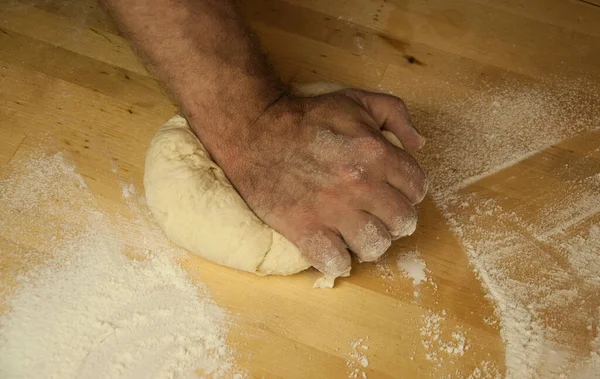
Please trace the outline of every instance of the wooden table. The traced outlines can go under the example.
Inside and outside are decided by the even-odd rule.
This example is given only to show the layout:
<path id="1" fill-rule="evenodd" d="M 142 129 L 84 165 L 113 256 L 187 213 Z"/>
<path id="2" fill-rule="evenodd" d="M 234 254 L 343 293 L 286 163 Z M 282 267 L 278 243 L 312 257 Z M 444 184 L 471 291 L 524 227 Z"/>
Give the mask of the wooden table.
<path id="1" fill-rule="evenodd" d="M 442 1 L 246 0 L 243 8 L 282 77 L 289 82 L 332 81 L 403 96 L 429 143 L 418 157 L 433 178 L 434 188 L 421 206 L 419 227 L 414 236 L 396 242 L 381 263 L 355 265 L 350 279 L 340 280 L 334 290 L 314 290 L 310 287 L 319 274 L 311 270 L 288 278 L 262 278 L 216 266 L 191 255 L 182 262 L 191 277 L 208 285 L 216 302 L 235 316 L 229 339 L 239 353 L 239 367 L 249 370 L 251 377 L 321 378 L 348 377 L 353 342 L 364 338 L 370 365 L 362 370 L 371 378 L 464 377 L 477 373 L 502 374 L 515 365 L 512 355 L 524 325 L 514 325 L 510 305 L 530 315 L 543 331 L 553 327 L 554 334 L 543 338 L 557 350 L 568 352 L 568 368 L 587 361 L 598 333 L 600 318 L 600 285 L 592 272 L 600 251 L 597 226 L 600 222 L 600 2 L 567 0 L 497 1 L 477 0 Z M 94 0 L 75 1 L 3 1 L 0 5 L 0 176 L 14 157 L 43 140 L 48 151 L 61 151 L 74 163 L 99 203 L 110 213 L 126 209 L 121 194 L 121 183 L 131 183 L 142 194 L 144 153 L 153 134 L 176 110 Z M 469 347 L 462 355 L 442 353 L 424 332 L 430 315 L 440 316 L 440 340 L 452 341 L 451 333 L 461 331 Z M 426 264 L 428 281 L 417 286 L 396 267 L 396 259 L 416 249 Z M 11 268 L 20 262 L 0 260 L 3 286 L 10 286 Z M 0 253 L 21 238 L 0 231 Z M 552 372 L 541 356 L 531 372 L 550 377 Z M 550 301 L 550 296 L 575 289 L 575 301 Z M 579 252 L 586 255 L 588 272 L 568 258 Z M 548 277 L 549 270 L 565 274 L 560 283 Z M 521 345 L 523 354 L 535 354 L 535 345 Z"/>

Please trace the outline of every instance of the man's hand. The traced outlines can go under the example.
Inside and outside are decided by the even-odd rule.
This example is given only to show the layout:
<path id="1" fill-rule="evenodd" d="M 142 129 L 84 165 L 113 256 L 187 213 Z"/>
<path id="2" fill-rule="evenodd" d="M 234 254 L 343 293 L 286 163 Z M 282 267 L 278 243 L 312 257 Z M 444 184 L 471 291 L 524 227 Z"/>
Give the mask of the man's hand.
<path id="1" fill-rule="evenodd" d="M 302 98 L 287 94 L 285 88 L 260 51 L 245 25 L 234 0 L 104 0 L 105 4 L 134 48 L 175 99 L 200 139 L 254 212 L 268 224 L 295 243 L 306 255 L 315 267 L 330 277 L 336 277 L 350 270 L 350 259 L 343 241 L 364 261 L 377 259 L 389 246 L 391 239 L 410 234 L 415 230 L 416 216 L 413 205 L 421 201 L 426 191 L 425 174 L 408 153 L 385 140 L 381 133 L 382 127 L 396 135 L 408 152 L 419 148 L 424 142 L 411 125 L 404 104 L 396 97 L 355 90 L 346 90 L 312 98 Z"/>
<path id="2" fill-rule="evenodd" d="M 422 200 L 426 192 L 425 174 L 410 154 L 387 141 L 380 131 L 385 129 L 395 134 L 408 151 L 419 149 L 425 141 L 412 126 L 403 102 L 397 97 L 351 89 L 347 89 L 330 94 L 309 98 L 284 95 L 267 109 L 252 125 L 229 129 L 217 136 L 205 133 L 202 141 L 254 212 L 264 221 L 296 244 L 308 258 L 312 265 L 328 276 L 337 277 L 350 270 L 350 258 L 343 241 L 363 261 L 373 261 L 380 257 L 391 244 L 391 240 L 411 234 L 415 230 L 417 217 L 413 206 Z M 190 120 L 193 127 L 199 131 L 206 130 L 206 124 L 215 121 L 199 118 Z"/>

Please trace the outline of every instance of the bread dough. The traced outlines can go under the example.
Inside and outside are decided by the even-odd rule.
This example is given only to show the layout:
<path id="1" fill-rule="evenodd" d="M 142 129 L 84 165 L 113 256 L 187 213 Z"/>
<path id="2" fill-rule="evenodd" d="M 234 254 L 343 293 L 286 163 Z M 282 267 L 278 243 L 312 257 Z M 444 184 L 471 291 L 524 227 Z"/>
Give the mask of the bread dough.
<path id="1" fill-rule="evenodd" d="M 284 237 L 261 221 L 250 209 L 234 188 L 218 165 L 213 161 L 205 148 L 190 128 L 186 120 L 180 116 L 175 116 L 162 126 L 151 142 L 146 158 L 144 181 L 147 204 L 158 223 L 170 239 L 191 252 L 222 265 L 262 275 L 270 274 L 287 275 L 301 271 L 311 266 L 295 246 Z"/>
<path id="2" fill-rule="evenodd" d="M 219 264 L 261 275 L 290 275 L 309 268 L 310 264 L 302 255 L 297 247 L 280 234 L 265 224 L 256 216 L 237 192 L 218 165 L 213 161 L 205 148 L 190 128 L 186 120 L 180 116 L 175 116 L 162 126 L 152 140 L 146 156 L 144 183 L 147 203 L 158 223 L 172 241 L 193 253 Z M 330 83 L 313 83 L 296 89 L 301 93 L 308 96 L 331 92 L 345 87 Z M 332 278 L 319 282 L 321 286 L 332 286 Z"/>

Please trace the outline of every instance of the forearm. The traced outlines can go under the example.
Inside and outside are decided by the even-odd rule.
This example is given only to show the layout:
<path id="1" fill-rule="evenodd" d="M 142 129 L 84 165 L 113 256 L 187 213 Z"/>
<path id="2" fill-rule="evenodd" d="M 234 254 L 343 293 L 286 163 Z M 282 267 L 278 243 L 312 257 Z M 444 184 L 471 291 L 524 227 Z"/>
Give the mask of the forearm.
<path id="1" fill-rule="evenodd" d="M 265 108 L 281 95 L 283 87 L 277 77 L 270 68 L 246 27 L 233 0 L 104 0 L 105 4 L 136 51 L 163 84 L 188 118 L 201 138 L 211 142 L 217 134 L 237 133 L 237 129 L 248 125 L 263 112 Z"/>

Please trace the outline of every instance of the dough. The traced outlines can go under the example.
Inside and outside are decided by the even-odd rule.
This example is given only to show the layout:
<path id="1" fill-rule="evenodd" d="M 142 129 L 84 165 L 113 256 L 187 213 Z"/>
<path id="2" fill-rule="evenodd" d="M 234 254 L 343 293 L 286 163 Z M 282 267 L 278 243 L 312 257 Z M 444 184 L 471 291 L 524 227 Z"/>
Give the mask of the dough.
<path id="1" fill-rule="evenodd" d="M 158 223 L 172 241 L 193 253 L 219 264 L 261 275 L 290 275 L 309 268 L 310 264 L 302 255 L 297 247 L 280 234 L 262 222 L 250 209 L 234 188 L 191 129 L 183 117 L 175 116 L 161 127 L 151 142 L 146 158 L 144 181 L 147 203 Z M 314 83 L 298 88 L 299 93 L 310 96 L 342 89 L 340 85 L 329 83 Z M 333 286 L 333 277 L 319 282 L 318 286 Z"/>
<path id="2" fill-rule="evenodd" d="M 295 246 L 281 235 L 262 222 L 250 209 L 231 184 L 219 166 L 215 163 L 183 117 L 175 116 L 162 126 L 153 139 L 146 156 L 144 181 L 147 203 L 158 223 L 170 239 L 191 252 L 222 265 L 262 275 L 270 274 L 287 275 L 301 271 L 311 266 Z"/>

